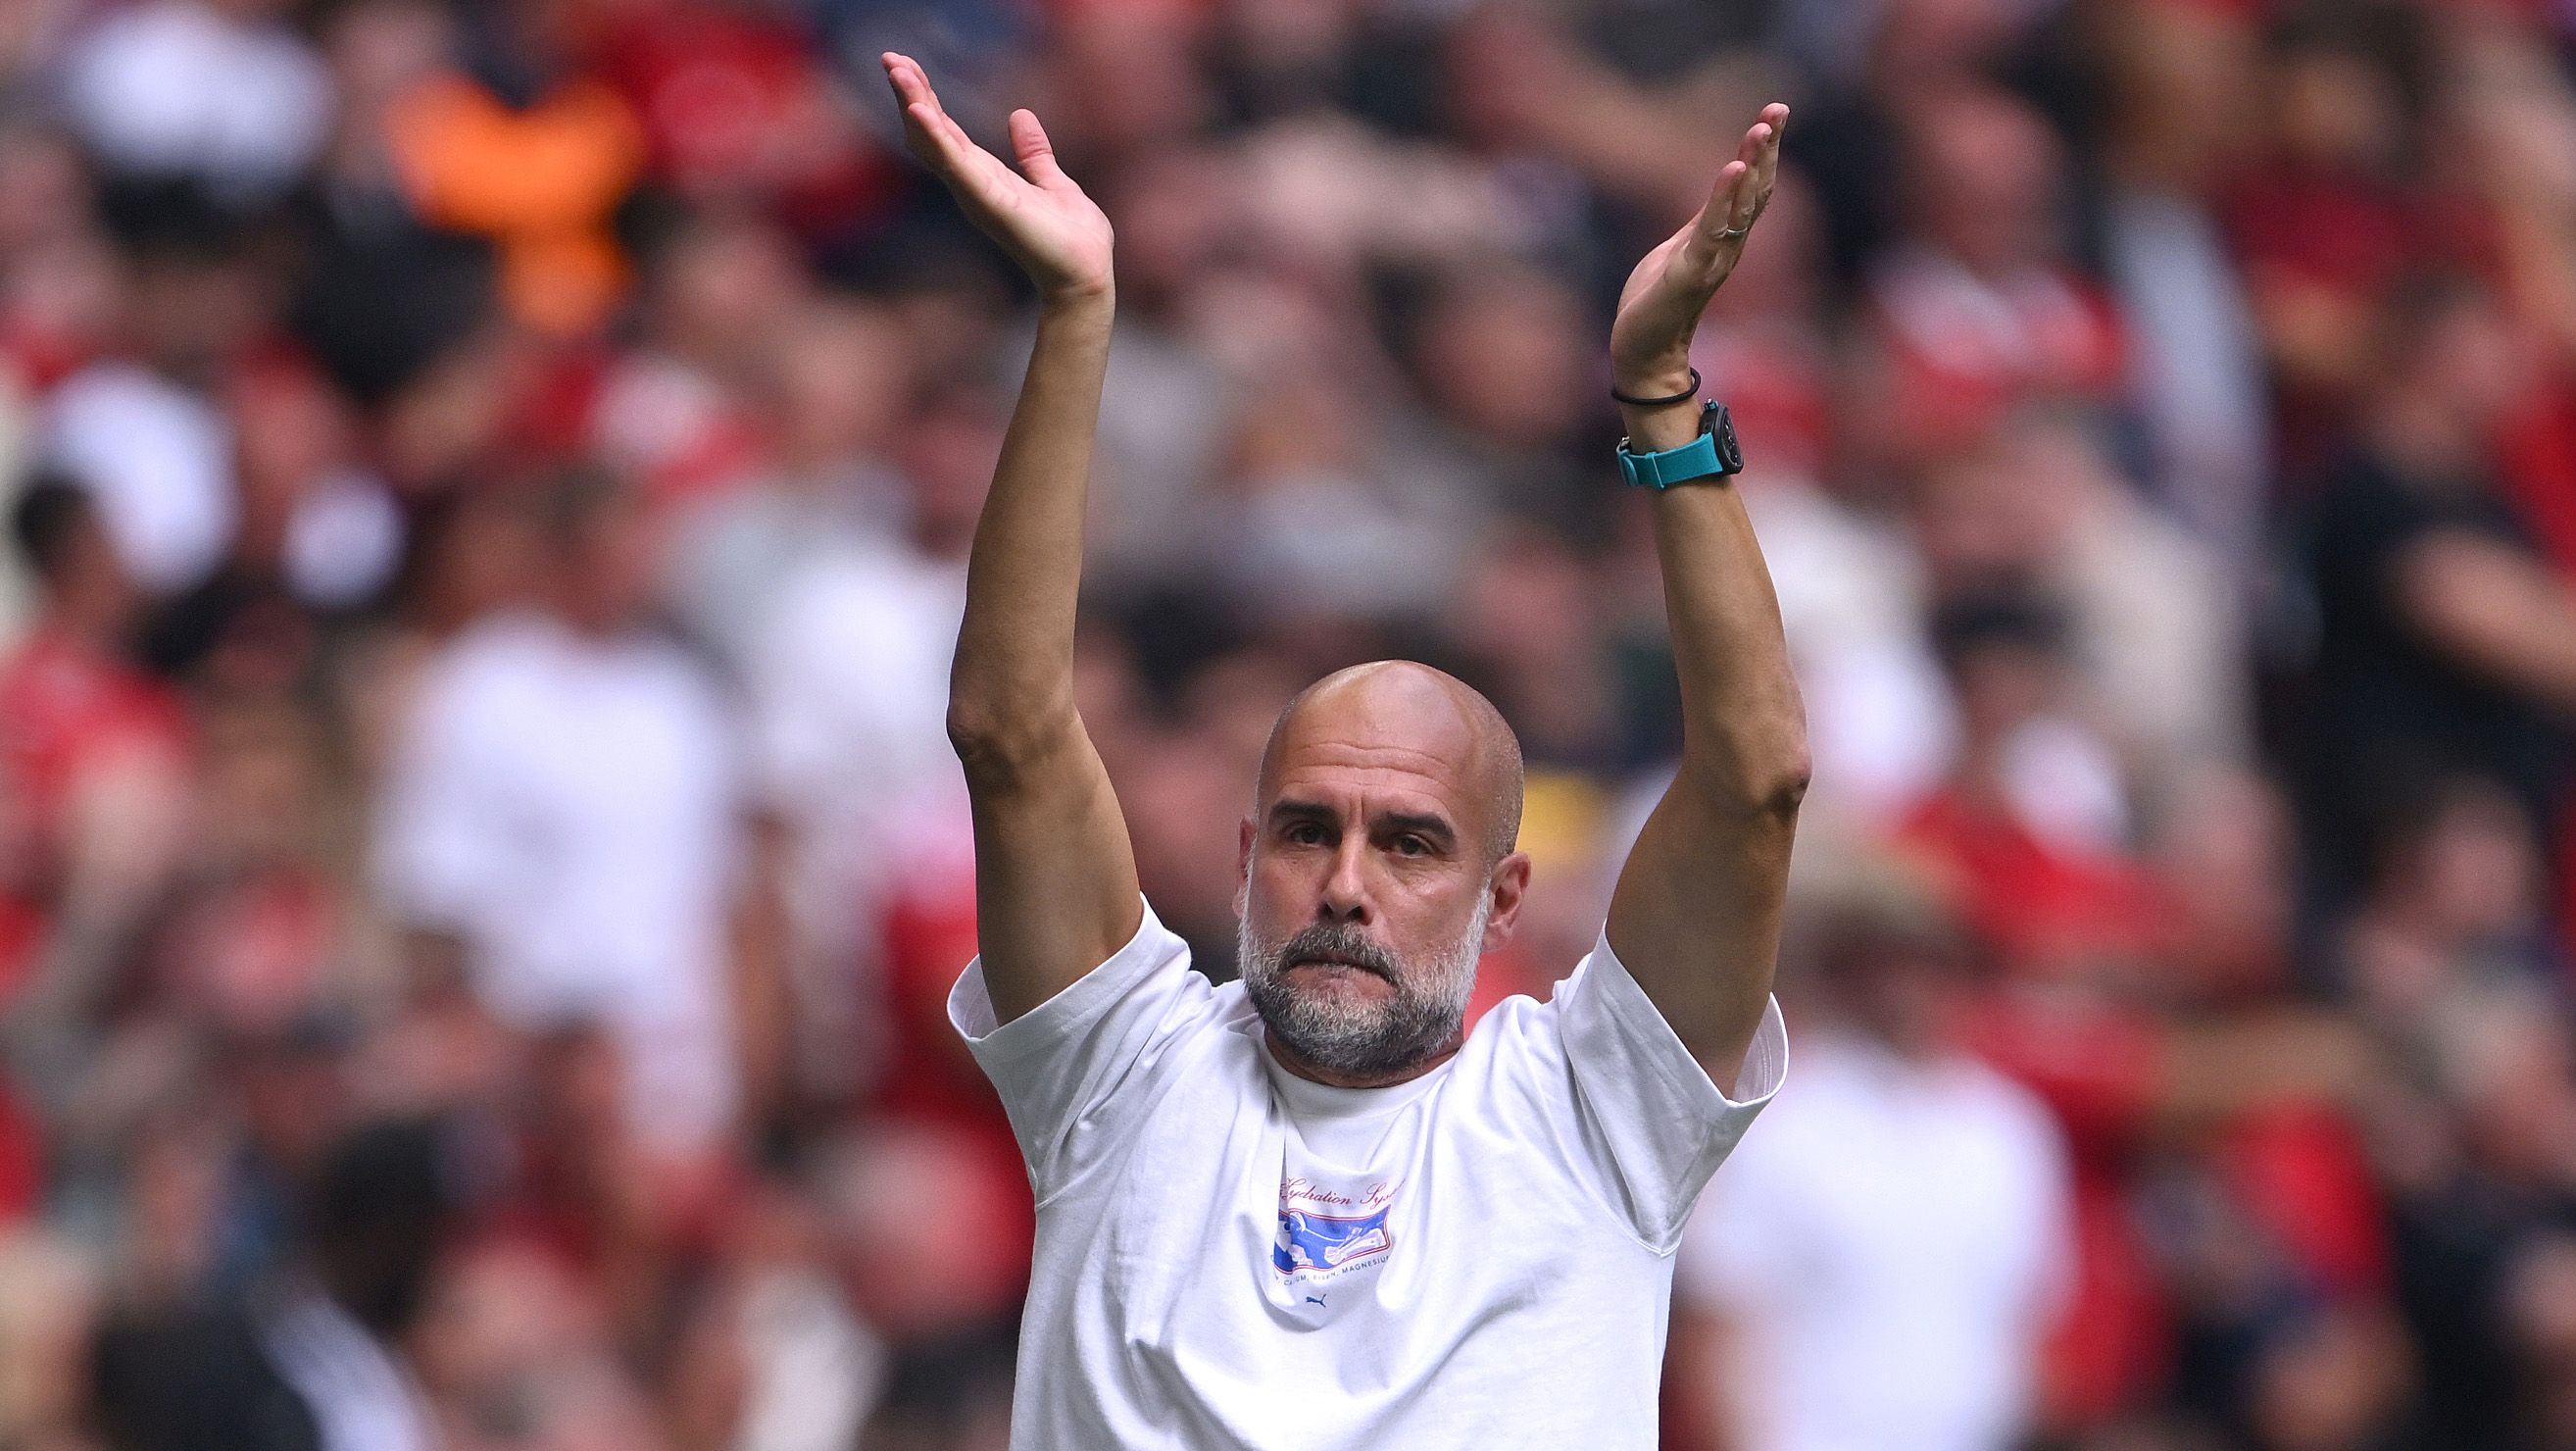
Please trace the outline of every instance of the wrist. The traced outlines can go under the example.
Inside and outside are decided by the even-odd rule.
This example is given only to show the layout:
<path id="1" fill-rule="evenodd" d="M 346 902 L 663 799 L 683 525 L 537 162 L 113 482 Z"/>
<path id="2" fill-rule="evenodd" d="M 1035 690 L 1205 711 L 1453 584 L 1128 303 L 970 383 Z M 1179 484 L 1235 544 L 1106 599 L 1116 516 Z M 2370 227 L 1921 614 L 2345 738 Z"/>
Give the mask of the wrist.
<path id="1" fill-rule="evenodd" d="M 1644 408 L 1622 405 L 1623 427 L 1632 449 L 1638 452 L 1658 452 L 1683 446 L 1699 435 L 1701 406 L 1696 399 L 1684 404 Z"/>
<path id="2" fill-rule="evenodd" d="M 1622 440 L 1616 457 L 1625 482 L 1665 492 L 1675 485 L 1709 479 L 1723 480 L 1744 470 L 1742 453 L 1727 410 L 1716 400 L 1702 400 L 1694 411 L 1695 421 L 1687 437 L 1679 437 L 1680 430 L 1655 410 L 1656 417 L 1640 417 L 1634 421 L 1644 434 L 1632 433 Z"/>
<path id="3" fill-rule="evenodd" d="M 1693 375 L 1687 343 L 1680 347 L 1652 357 L 1633 361 L 1613 361 L 1613 386 L 1615 391 L 1636 397 L 1659 398 L 1690 391 L 1693 387 Z"/>
<path id="4" fill-rule="evenodd" d="M 1073 316 L 1096 313 L 1105 314 L 1115 311 L 1115 290 L 1113 281 L 1104 280 L 1096 284 L 1071 284 L 1042 289 L 1038 295 L 1041 314 Z"/>

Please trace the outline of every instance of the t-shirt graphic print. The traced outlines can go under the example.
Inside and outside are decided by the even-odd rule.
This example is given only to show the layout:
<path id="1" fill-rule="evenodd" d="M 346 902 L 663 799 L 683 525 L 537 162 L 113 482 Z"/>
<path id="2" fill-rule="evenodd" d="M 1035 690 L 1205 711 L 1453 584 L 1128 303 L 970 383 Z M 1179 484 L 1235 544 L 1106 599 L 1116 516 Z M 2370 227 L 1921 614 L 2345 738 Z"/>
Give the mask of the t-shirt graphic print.
<path id="1" fill-rule="evenodd" d="M 1291 1281 L 1320 1285 L 1378 1263 L 1393 1247 L 1386 1224 L 1392 1209 L 1393 1186 L 1382 1182 L 1369 1187 L 1357 1198 L 1334 1191 L 1308 1178 L 1283 1179 L 1280 1191 L 1280 1234 L 1272 1255 L 1274 1267 Z"/>

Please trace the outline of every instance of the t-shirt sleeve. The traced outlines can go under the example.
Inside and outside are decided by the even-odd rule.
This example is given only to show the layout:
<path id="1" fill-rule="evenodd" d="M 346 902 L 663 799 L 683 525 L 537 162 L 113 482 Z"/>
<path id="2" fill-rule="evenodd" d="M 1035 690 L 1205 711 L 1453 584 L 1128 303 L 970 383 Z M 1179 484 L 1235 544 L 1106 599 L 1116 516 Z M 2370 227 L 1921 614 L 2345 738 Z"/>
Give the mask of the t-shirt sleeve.
<path id="1" fill-rule="evenodd" d="M 1630 1226 L 1648 1245 L 1667 1253 L 1676 1246 L 1702 1189 L 1785 1079 L 1787 1037 L 1776 999 L 1769 1002 L 1730 1093 L 1717 1087 L 1609 946 L 1605 935 L 1554 996 L 1583 1125 Z"/>
<path id="2" fill-rule="evenodd" d="M 1002 1099 L 1041 1203 L 1124 1142 L 1149 1107 L 1171 1047 L 1214 1016 L 1214 988 L 1203 975 L 1189 970 L 1189 948 L 1146 904 L 1136 934 L 1111 957 L 1036 1008 L 998 1026 L 979 958 L 971 962 L 949 995 L 948 1016 Z"/>

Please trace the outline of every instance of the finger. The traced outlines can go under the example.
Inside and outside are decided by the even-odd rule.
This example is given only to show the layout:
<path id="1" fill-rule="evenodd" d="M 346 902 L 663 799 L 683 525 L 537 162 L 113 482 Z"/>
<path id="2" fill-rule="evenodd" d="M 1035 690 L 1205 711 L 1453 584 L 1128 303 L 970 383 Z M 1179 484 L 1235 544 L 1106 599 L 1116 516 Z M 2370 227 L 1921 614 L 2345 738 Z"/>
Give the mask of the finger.
<path id="1" fill-rule="evenodd" d="M 926 102 L 936 107 L 936 96 L 920 66 L 908 56 L 893 51 L 881 54 L 881 61 L 900 106 L 909 109 L 913 104 Z"/>
<path id="2" fill-rule="evenodd" d="M 927 163 L 938 165 L 944 163 L 947 138 L 938 123 L 943 114 L 935 93 L 917 63 L 898 53 L 886 52 L 880 58 L 905 121 L 908 141 L 916 155 Z"/>
<path id="3" fill-rule="evenodd" d="M 912 129 L 932 150 L 924 159 L 946 171 L 963 174 L 979 170 L 981 161 L 989 159 L 989 154 L 969 137 L 958 124 L 934 103 L 917 103 L 907 109 L 906 118 Z"/>
<path id="4" fill-rule="evenodd" d="M 1022 171 L 1031 181 L 1043 186 L 1070 185 L 1070 179 L 1058 164 L 1051 142 L 1038 118 L 1029 109 L 1013 110 L 1008 119 L 1008 127 L 1014 151 Z"/>
<path id="5" fill-rule="evenodd" d="M 890 51 L 883 57 L 889 77 L 903 105 L 909 150 L 951 184 L 989 190 L 1008 178 L 1008 170 L 965 133 L 962 127 L 946 112 L 917 61 Z"/>
<path id="6" fill-rule="evenodd" d="M 1765 121 L 1758 121 L 1749 127 L 1740 143 L 1737 160 L 1741 161 L 1749 170 L 1758 165 L 1772 138 L 1772 129 Z"/>
<path id="7" fill-rule="evenodd" d="M 1776 181 L 1789 109 L 1785 104 L 1775 103 L 1766 107 L 1762 115 L 1762 122 L 1770 127 L 1771 134 L 1755 167 L 1756 215 L 1766 206 Z"/>
<path id="8" fill-rule="evenodd" d="M 904 117 L 908 148 L 918 160 L 946 179 L 955 180 L 970 169 L 971 163 L 941 123 L 939 113 L 926 103 L 916 103 L 905 108 Z"/>
<path id="9" fill-rule="evenodd" d="M 1730 195 L 1726 216 L 1725 229 L 1739 234 L 1730 240 L 1742 242 L 1741 232 L 1756 219 L 1765 196 L 1762 167 L 1776 143 L 1776 134 L 1767 123 L 1758 122 L 1747 131 L 1736 165 L 1743 169 Z"/>
<path id="10" fill-rule="evenodd" d="M 952 161 L 961 159 L 964 153 L 979 149 L 946 112 L 925 72 L 916 61 L 899 53 L 887 52 L 882 59 L 907 121 L 924 138 L 938 143 L 938 150 Z"/>
<path id="11" fill-rule="evenodd" d="M 1694 225 L 1692 238 L 1702 251 L 1725 244 L 1727 240 L 1720 234 L 1735 225 L 1733 219 L 1738 197 L 1750 172 L 1746 162 L 1739 158 L 1729 162 L 1721 171 Z"/>

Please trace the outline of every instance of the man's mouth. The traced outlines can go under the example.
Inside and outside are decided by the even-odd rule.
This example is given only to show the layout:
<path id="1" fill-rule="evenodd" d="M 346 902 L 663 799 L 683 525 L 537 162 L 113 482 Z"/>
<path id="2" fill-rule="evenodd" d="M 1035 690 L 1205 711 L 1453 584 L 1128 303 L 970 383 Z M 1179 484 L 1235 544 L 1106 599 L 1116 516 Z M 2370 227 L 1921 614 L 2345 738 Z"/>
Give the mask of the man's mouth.
<path id="1" fill-rule="evenodd" d="M 1335 967 L 1385 978 L 1389 975 L 1376 965 L 1350 957 L 1327 953 L 1300 954 L 1289 963 L 1290 968 L 1314 966 L 1319 967 Z"/>

